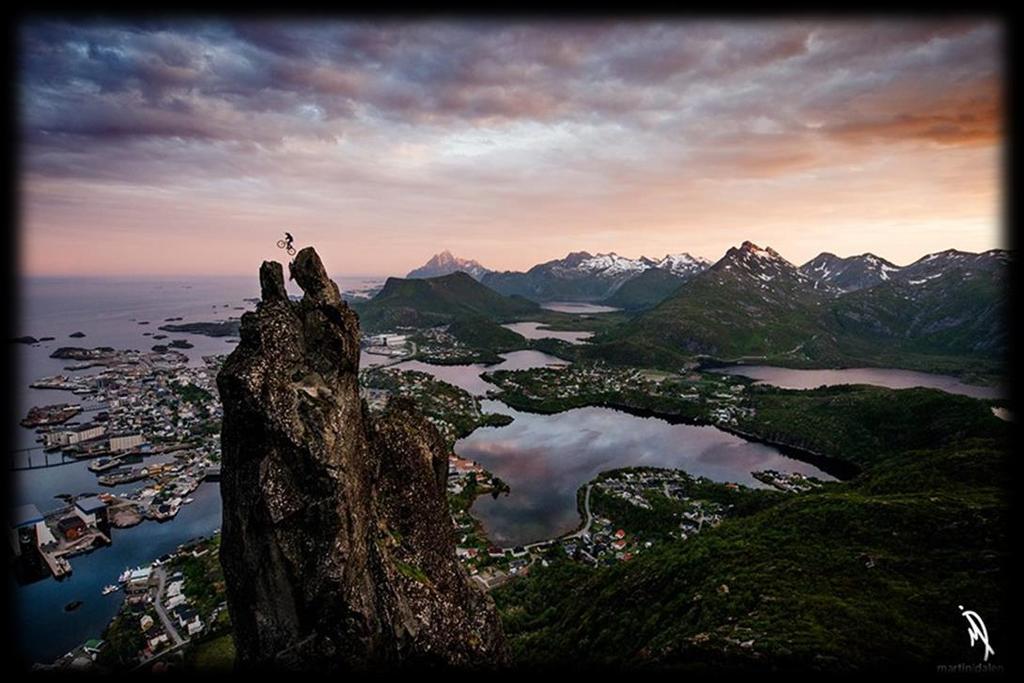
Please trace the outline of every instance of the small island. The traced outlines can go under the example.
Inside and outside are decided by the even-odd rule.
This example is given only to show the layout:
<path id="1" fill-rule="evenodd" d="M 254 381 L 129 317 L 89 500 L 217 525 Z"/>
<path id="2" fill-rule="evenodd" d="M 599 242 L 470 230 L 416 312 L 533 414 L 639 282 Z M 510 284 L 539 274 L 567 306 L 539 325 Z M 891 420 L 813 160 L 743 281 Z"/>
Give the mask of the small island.
<path id="1" fill-rule="evenodd" d="M 236 320 L 229 320 L 225 321 L 188 323 L 163 325 L 159 327 L 160 330 L 170 332 L 179 332 L 195 334 L 212 337 L 219 337 L 238 336 L 240 332 L 240 321 Z"/>
<path id="2" fill-rule="evenodd" d="M 109 358 L 115 355 L 116 351 L 111 347 L 102 346 L 91 349 L 76 347 L 60 347 L 50 354 L 51 358 L 76 360 L 81 361 L 88 361 Z"/>

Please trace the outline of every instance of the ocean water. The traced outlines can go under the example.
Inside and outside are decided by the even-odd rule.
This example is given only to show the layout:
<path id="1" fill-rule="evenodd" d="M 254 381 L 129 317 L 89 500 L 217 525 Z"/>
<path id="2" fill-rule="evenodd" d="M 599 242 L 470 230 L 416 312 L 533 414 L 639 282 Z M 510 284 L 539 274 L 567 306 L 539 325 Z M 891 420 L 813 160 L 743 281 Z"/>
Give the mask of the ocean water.
<path id="1" fill-rule="evenodd" d="M 36 442 L 36 433 L 17 424 L 31 406 L 67 402 L 90 403 L 67 391 L 30 389 L 27 385 L 35 379 L 60 373 L 71 362 L 48 357 L 58 346 L 107 347 L 142 350 L 173 339 L 188 339 L 195 347 L 183 350 L 193 364 L 202 364 L 202 356 L 229 353 L 237 342 L 230 339 L 157 331 L 167 318 L 181 317 L 183 322 L 206 322 L 236 318 L 255 304 L 247 299 L 259 298 L 259 283 L 254 277 L 167 279 L 27 278 L 21 280 L 18 325 L 14 336 L 55 337 L 53 341 L 31 346 L 13 343 L 16 366 L 13 413 L 8 415 L 14 437 L 10 462 L 15 465 L 43 457 Z M 10 570 L 8 579 L 12 592 L 18 653 L 28 662 L 50 662 L 89 638 L 98 637 L 123 600 L 121 592 L 102 597 L 101 587 L 115 581 L 124 568 L 147 563 L 187 541 L 213 533 L 221 525 L 221 503 L 217 483 L 204 483 L 191 495 L 196 501 L 184 507 L 174 520 L 162 523 L 148 521 L 130 529 L 112 529 L 112 545 L 71 559 L 72 575 L 60 582 L 48 577 L 27 585 L 19 585 Z M 57 493 L 77 494 L 102 490 L 84 461 L 53 468 L 13 471 L 9 508 L 32 502 L 45 512 L 60 506 Z M 358 289 L 381 278 L 336 278 L 342 290 Z M 80 599 L 83 606 L 70 613 L 64 611 L 65 604 Z M 142 333 L 167 334 L 169 339 L 155 341 Z M 68 338 L 77 330 L 86 334 L 85 339 Z M 289 283 L 289 293 L 302 294 L 294 283 Z M 113 491 L 134 489 L 134 484 Z"/>

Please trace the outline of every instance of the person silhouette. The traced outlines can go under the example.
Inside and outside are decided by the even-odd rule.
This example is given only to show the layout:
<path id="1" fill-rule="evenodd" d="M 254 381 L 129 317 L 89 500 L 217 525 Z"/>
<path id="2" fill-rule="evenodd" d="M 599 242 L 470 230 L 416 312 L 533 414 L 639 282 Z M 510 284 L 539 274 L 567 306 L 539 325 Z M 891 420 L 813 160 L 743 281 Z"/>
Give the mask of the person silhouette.
<path id="1" fill-rule="evenodd" d="M 294 255 L 295 251 L 293 244 L 294 239 L 290 232 L 284 232 L 285 238 L 277 241 L 277 247 L 281 249 L 285 249 L 289 255 Z"/>

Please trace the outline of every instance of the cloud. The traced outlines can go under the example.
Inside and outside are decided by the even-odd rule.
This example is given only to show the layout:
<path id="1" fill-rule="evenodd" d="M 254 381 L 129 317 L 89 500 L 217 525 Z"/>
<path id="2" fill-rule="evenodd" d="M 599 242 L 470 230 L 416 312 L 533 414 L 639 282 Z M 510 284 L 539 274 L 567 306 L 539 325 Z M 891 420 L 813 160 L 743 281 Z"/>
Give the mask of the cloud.
<path id="1" fill-rule="evenodd" d="M 499 213 L 537 222 L 606 205 L 605 216 L 628 215 L 627 196 L 674 208 L 673 199 L 650 199 L 654 190 L 698 204 L 703 196 L 729 202 L 721 188 L 749 182 L 808 183 L 882 165 L 899 154 L 940 175 L 948 167 L 950 150 L 986 150 L 1001 143 L 1001 26 L 984 20 L 827 21 L 808 18 L 797 21 L 548 22 L 188 21 L 103 22 L 35 21 L 22 25 L 19 36 L 19 121 L 26 183 L 40 187 L 87 187 L 78 201 L 115 191 L 138 202 L 149 193 L 180 193 L 183 199 L 210 191 L 224 193 L 224 202 L 303 201 L 312 212 L 381 202 L 374 220 L 387 225 L 413 219 L 464 226 Z M 577 220 L 560 220 L 568 233 L 585 229 Z M 870 181 L 887 186 L 909 179 L 875 177 Z"/>

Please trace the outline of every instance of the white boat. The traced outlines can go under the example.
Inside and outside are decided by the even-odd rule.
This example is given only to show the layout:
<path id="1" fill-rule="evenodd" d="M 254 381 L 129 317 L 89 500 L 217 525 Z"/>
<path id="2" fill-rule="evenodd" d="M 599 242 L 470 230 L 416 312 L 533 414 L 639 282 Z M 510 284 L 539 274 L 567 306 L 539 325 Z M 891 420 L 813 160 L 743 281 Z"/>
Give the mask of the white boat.
<path id="1" fill-rule="evenodd" d="M 119 590 L 119 586 L 113 584 L 105 586 L 102 590 L 102 595 L 108 595 Z"/>
<path id="2" fill-rule="evenodd" d="M 119 583 L 124 583 L 128 581 L 130 577 L 131 571 L 130 569 L 126 568 L 124 572 L 120 575 L 118 579 Z"/>
<path id="3" fill-rule="evenodd" d="M 190 497 L 189 498 L 185 498 L 182 502 L 184 504 L 189 504 L 195 501 L 194 500 L 194 499 Z"/>

